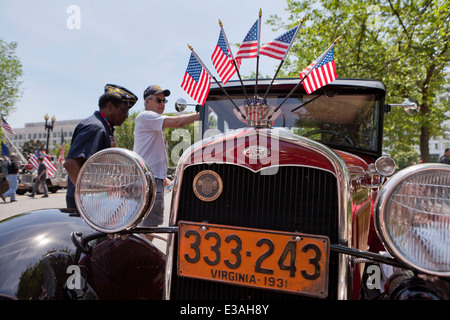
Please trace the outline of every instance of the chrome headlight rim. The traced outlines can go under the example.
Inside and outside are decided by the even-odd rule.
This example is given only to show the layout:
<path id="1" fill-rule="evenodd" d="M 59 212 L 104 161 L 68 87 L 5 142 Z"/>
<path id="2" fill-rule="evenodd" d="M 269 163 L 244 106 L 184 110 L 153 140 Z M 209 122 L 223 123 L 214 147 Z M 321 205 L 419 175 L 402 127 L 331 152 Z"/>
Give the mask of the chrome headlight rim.
<path id="1" fill-rule="evenodd" d="M 156 195 L 156 181 L 150 168 L 143 158 L 133 151 L 122 148 L 108 148 L 99 151 L 90 157 L 83 165 L 79 172 L 75 186 L 75 202 L 79 213 L 82 218 L 89 226 L 98 231 L 103 233 L 110 234 L 116 233 L 136 227 L 148 214 L 153 206 Z M 117 155 L 122 156 L 130 160 L 138 171 L 144 185 L 142 198 L 143 200 L 133 219 L 125 225 L 117 228 L 105 228 L 97 224 L 91 220 L 83 209 L 82 202 L 80 195 L 80 184 L 86 171 L 87 171 L 91 164 L 98 160 L 101 156 L 102 157 L 107 155 Z"/>
<path id="2" fill-rule="evenodd" d="M 376 231 L 378 235 L 391 255 L 401 261 L 406 265 L 418 271 L 437 276 L 450 277 L 450 270 L 440 271 L 422 266 L 407 258 L 404 253 L 400 251 L 396 244 L 391 239 L 386 226 L 386 215 L 384 214 L 387 208 L 389 198 L 403 182 L 416 175 L 429 171 L 437 170 L 450 172 L 450 166 L 448 165 L 436 163 L 426 163 L 411 166 L 396 173 L 389 179 L 379 193 L 375 202 L 374 222 Z"/>

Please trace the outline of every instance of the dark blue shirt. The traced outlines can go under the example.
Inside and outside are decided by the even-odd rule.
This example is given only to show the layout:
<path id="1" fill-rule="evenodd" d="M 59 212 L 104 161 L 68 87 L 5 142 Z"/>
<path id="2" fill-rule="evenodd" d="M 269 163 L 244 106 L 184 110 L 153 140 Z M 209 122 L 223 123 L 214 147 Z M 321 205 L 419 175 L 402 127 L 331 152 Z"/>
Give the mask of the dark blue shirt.
<path id="1" fill-rule="evenodd" d="M 87 159 L 97 152 L 106 148 L 115 147 L 114 132 L 114 128 L 109 126 L 107 122 L 103 118 L 100 112 L 96 111 L 93 115 L 80 122 L 75 129 L 72 138 L 71 147 L 68 153 L 67 159 L 71 159 L 82 158 Z M 69 177 L 68 179 L 67 196 L 74 197 L 75 187 Z"/>

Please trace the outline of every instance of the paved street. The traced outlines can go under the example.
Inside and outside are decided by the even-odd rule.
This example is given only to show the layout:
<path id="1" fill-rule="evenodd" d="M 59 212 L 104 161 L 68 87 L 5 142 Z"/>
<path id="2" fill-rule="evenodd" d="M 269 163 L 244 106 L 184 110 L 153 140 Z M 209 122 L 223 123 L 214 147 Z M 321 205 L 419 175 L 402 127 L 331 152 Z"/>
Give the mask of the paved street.
<path id="1" fill-rule="evenodd" d="M 65 199 L 66 190 L 60 190 L 55 193 L 49 193 L 49 198 L 41 198 L 42 195 L 37 195 L 33 198 L 28 197 L 29 193 L 20 196 L 16 195 L 17 202 L 10 203 L 10 198 L 7 198 L 7 203 L 3 202 L 0 198 L 0 220 L 4 219 L 19 213 L 22 213 L 38 209 L 49 208 L 65 208 L 66 204 Z"/>

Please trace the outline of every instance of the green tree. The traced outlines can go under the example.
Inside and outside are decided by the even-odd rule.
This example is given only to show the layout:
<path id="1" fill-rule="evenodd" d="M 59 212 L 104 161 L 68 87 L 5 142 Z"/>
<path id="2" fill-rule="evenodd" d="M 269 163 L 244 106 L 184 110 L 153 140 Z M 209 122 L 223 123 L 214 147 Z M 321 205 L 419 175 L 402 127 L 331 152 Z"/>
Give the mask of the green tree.
<path id="1" fill-rule="evenodd" d="M 13 42 L 9 43 L 0 38 L 0 113 L 6 116 L 12 111 L 14 110 L 14 106 L 16 102 L 20 97 L 22 93 L 21 88 L 22 82 L 19 80 L 23 73 L 22 69 L 22 65 L 16 55 L 17 43 Z"/>
<path id="2" fill-rule="evenodd" d="M 296 76 L 325 50 L 337 38 L 342 35 L 342 39 L 335 48 L 335 57 L 338 76 L 342 78 L 371 78 L 380 80 L 388 87 L 387 103 L 398 103 L 409 97 L 416 98 L 421 108 L 420 113 L 408 118 L 402 110 L 394 109 L 386 119 L 385 128 L 385 146 L 391 149 L 396 141 L 406 145 L 420 144 L 420 155 L 425 163 L 431 159 L 428 146 L 430 138 L 441 135 L 444 129 L 441 124 L 446 118 L 444 113 L 447 109 L 437 102 L 436 96 L 445 81 L 443 72 L 450 64 L 449 42 L 450 38 L 450 3 L 444 0 L 374 0 L 370 1 L 356 0 L 322 0 L 318 2 L 287 0 L 287 10 L 291 13 L 288 24 L 283 24 L 275 14 L 268 22 L 279 29 L 287 29 L 293 26 L 297 21 L 306 16 L 306 22 L 299 35 L 283 68 L 281 76 Z"/>
<path id="3" fill-rule="evenodd" d="M 395 159 L 397 165 L 397 169 L 400 170 L 409 166 L 415 164 L 419 163 L 419 155 L 417 151 L 412 148 L 407 149 L 409 150 L 399 149 L 395 149 L 395 148 L 390 152 L 389 156 Z"/>
<path id="4" fill-rule="evenodd" d="M 117 146 L 121 148 L 130 149 L 128 150 L 133 150 L 134 140 L 134 136 L 135 120 L 140 111 L 133 111 L 121 126 L 115 128 L 115 132 L 114 134 Z"/>
<path id="5" fill-rule="evenodd" d="M 42 150 L 40 151 L 45 151 L 46 144 L 45 143 L 45 142 L 38 140 L 34 140 L 32 139 L 25 142 L 22 147 L 22 154 L 23 154 L 25 158 L 27 158 L 34 154 L 39 147 Z"/>

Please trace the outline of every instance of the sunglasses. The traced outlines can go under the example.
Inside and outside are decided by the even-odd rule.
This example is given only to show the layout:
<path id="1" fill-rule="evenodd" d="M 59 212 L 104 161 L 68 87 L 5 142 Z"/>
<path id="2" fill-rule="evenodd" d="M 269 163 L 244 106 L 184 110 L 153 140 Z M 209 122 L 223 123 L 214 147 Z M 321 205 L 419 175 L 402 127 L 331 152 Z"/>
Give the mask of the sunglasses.
<path id="1" fill-rule="evenodd" d="M 166 103 L 169 101 L 166 99 L 162 99 L 158 98 L 154 99 L 149 98 L 149 100 L 155 101 L 155 102 L 159 103 L 163 102 Z"/>

